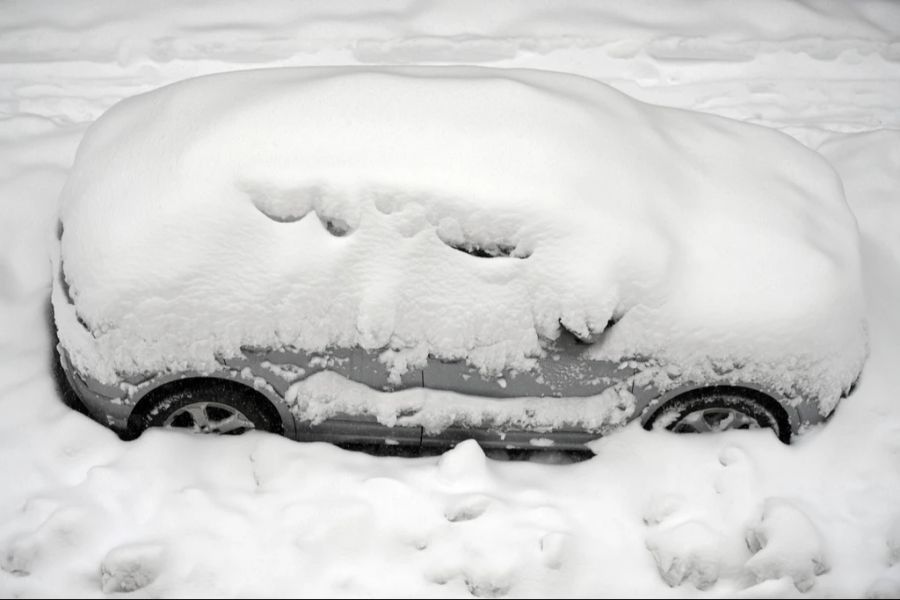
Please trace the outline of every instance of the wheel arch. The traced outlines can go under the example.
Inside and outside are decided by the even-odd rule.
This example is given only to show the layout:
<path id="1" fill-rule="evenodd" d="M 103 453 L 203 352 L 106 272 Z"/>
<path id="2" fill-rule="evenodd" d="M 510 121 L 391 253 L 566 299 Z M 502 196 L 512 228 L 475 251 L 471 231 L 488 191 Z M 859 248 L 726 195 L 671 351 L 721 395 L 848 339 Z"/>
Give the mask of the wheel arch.
<path id="1" fill-rule="evenodd" d="M 191 387 L 216 384 L 229 387 L 240 393 L 259 401 L 260 408 L 267 412 L 275 423 L 281 423 L 282 429 L 281 434 L 288 437 L 293 437 L 295 428 L 293 417 L 282 397 L 271 388 L 255 385 L 237 374 L 225 373 L 206 374 L 190 373 L 159 377 L 141 386 L 141 393 L 132 396 L 133 408 L 129 415 L 126 429 L 122 437 L 126 439 L 134 439 L 141 434 L 139 422 L 161 400 L 167 396 Z"/>
<path id="2" fill-rule="evenodd" d="M 640 419 L 642 426 L 648 430 L 652 427 L 653 422 L 671 404 L 704 396 L 727 393 L 743 396 L 760 404 L 774 416 L 783 432 L 782 441 L 788 444 L 799 429 L 799 416 L 796 409 L 788 402 L 779 400 L 779 395 L 773 393 L 760 387 L 737 383 L 698 384 L 676 388 L 651 400 L 643 410 Z"/>

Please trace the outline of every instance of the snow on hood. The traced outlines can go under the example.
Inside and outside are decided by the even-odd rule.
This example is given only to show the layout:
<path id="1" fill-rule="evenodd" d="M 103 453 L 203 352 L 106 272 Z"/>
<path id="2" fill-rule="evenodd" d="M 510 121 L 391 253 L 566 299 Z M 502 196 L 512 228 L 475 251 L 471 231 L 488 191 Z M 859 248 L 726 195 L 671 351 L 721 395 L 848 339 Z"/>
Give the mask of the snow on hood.
<path id="1" fill-rule="evenodd" d="M 558 337 L 561 326 L 596 343 L 590 351 L 599 358 L 650 356 L 690 371 L 723 361 L 753 367 L 780 385 L 800 382 L 803 390 L 834 400 L 857 376 L 866 355 L 857 230 L 836 175 L 822 157 L 779 132 L 718 117 L 644 104 L 587 78 L 550 72 L 466 67 L 407 68 L 286 68 L 229 73 L 188 80 L 123 101 L 107 112 L 86 134 L 62 198 L 62 253 L 69 292 L 84 326 L 61 326 L 60 337 L 77 367 L 109 382 L 120 372 L 215 367 L 216 355 L 234 355 L 244 346 L 290 345 L 313 351 L 336 345 L 394 349 L 404 366 L 432 356 L 466 359 L 486 370 L 530 368 L 543 339 Z"/>

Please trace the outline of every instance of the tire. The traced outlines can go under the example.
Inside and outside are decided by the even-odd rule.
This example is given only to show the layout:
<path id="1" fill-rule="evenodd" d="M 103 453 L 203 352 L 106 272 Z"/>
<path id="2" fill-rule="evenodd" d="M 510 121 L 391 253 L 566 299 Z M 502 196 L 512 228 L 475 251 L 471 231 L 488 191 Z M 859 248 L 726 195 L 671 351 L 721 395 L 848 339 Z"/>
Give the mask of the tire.
<path id="1" fill-rule="evenodd" d="M 237 435 L 253 429 L 281 434 L 283 429 L 277 412 L 265 397 L 251 389 L 233 382 L 211 378 L 207 380 L 193 380 L 189 382 L 178 382 L 155 391 L 140 414 L 132 421 L 136 435 L 152 426 L 186 430 L 198 433 L 226 435 Z"/>
<path id="2" fill-rule="evenodd" d="M 788 419 L 784 410 L 775 400 L 760 392 L 751 389 L 723 386 L 715 386 L 691 391 L 670 400 L 652 414 L 645 424 L 647 430 L 663 428 L 678 433 L 699 433 L 764 428 L 772 430 L 781 442 L 789 444 L 791 433 Z"/>

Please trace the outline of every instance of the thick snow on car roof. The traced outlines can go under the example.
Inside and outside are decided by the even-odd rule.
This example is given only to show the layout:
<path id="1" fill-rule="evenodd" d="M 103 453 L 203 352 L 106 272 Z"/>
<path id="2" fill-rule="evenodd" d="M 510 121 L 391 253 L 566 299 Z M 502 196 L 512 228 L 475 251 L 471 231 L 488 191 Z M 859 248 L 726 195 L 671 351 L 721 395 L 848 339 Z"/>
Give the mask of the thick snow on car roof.
<path id="1" fill-rule="evenodd" d="M 827 410 L 858 373 L 865 355 L 857 232 L 836 175 L 822 158 L 781 133 L 717 117 L 643 104 L 590 79 L 550 72 L 461 67 L 276 69 L 229 73 L 184 81 L 119 103 L 88 130 L 62 198 L 64 274 L 74 306 L 60 336 L 77 367 L 107 382 L 120 372 L 215 367 L 216 357 L 237 354 L 242 346 L 295 346 L 308 350 L 354 345 L 385 350 L 382 359 L 398 372 L 421 363 L 429 356 L 466 359 L 487 371 L 530 368 L 543 339 L 558 337 L 562 327 L 595 342 L 590 351 L 598 358 L 652 357 L 664 372 L 736 372 L 823 397 Z"/>

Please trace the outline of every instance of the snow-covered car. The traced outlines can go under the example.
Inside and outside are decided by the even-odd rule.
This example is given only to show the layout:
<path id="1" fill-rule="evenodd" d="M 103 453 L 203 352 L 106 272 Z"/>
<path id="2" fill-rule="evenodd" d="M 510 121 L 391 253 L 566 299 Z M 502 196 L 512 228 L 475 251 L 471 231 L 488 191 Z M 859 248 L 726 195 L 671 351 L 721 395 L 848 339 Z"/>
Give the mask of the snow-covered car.
<path id="1" fill-rule="evenodd" d="M 129 437 L 155 425 L 226 434 L 260 428 L 301 440 L 449 445 L 467 437 L 486 445 L 573 448 L 636 419 L 646 427 L 694 432 L 769 427 L 783 440 L 828 417 L 854 386 L 867 354 L 857 229 L 836 174 L 819 155 L 779 132 L 729 119 L 644 104 L 591 79 L 551 72 L 464 67 L 289 68 L 227 73 L 187 80 L 123 101 L 109 110 L 86 132 L 61 200 L 60 251 L 52 295 L 61 359 L 71 384 L 95 418 Z"/>

